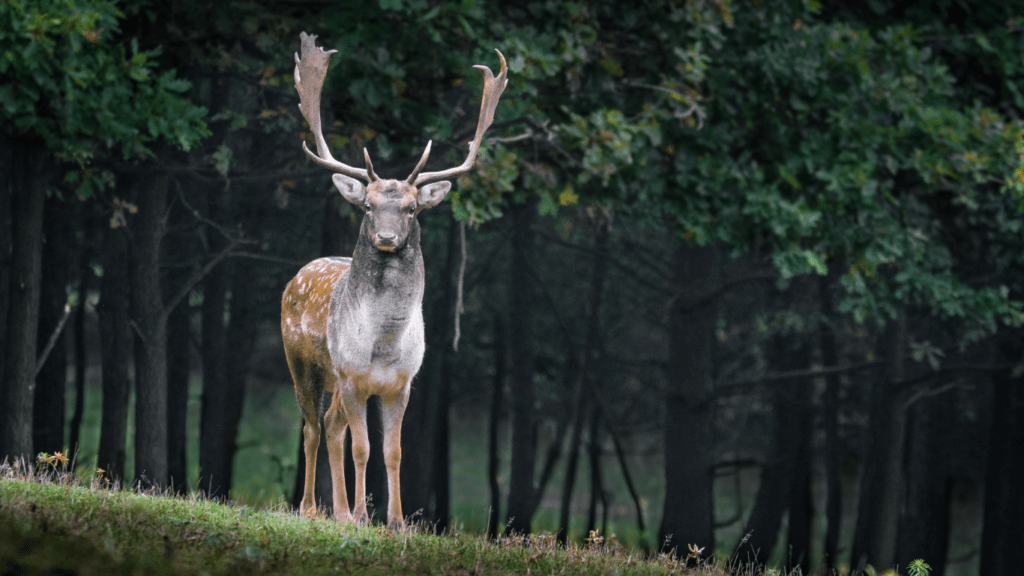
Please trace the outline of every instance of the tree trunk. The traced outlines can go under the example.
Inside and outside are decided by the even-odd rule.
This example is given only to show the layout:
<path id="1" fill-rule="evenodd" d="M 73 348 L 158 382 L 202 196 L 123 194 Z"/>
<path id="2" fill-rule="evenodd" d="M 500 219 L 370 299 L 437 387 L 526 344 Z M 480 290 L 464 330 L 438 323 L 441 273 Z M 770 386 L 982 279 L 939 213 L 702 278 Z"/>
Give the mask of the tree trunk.
<path id="1" fill-rule="evenodd" d="M 125 477 L 126 444 L 129 396 L 132 386 L 131 363 L 133 344 L 129 307 L 130 295 L 128 261 L 128 240 L 126 231 L 122 228 L 107 228 L 104 233 L 102 260 L 103 273 L 101 287 L 101 295 L 97 308 L 100 331 L 102 374 L 102 415 L 97 467 L 104 470 L 108 479 L 122 481 Z"/>
<path id="2" fill-rule="evenodd" d="M 224 436 L 223 419 L 229 403 L 229 384 L 227 380 L 227 331 L 225 323 L 229 263 L 213 268 L 203 281 L 203 295 L 201 329 L 202 333 L 202 378 L 203 384 L 200 432 L 200 490 L 212 498 L 221 498 L 227 496 L 230 486 L 229 471 L 231 464 L 228 459 L 229 447 Z M 223 226 L 228 225 L 228 192 L 218 187 L 208 189 L 208 202 L 207 219 Z M 220 252 L 226 245 L 226 241 L 217 230 L 207 227 L 208 256 Z"/>
<path id="3" fill-rule="evenodd" d="M 79 454 L 81 427 L 84 414 L 86 383 L 86 373 L 88 366 L 86 339 L 86 324 L 89 293 L 93 286 L 93 274 L 91 262 L 94 253 L 93 244 L 94 223 L 91 211 L 85 210 L 86 214 L 83 218 L 84 238 L 81 248 L 78 252 L 78 282 L 79 304 L 75 313 L 73 328 L 75 367 L 74 375 L 75 393 L 75 403 L 70 425 L 69 453 L 77 460 Z"/>
<path id="4" fill-rule="evenodd" d="M 957 429 L 957 415 L 951 404 L 954 394 L 948 393 L 942 396 L 921 398 L 910 409 L 908 429 L 906 468 L 906 489 L 899 525 L 896 559 L 898 567 L 904 567 L 917 558 L 927 559 L 934 574 L 944 575 L 949 545 L 951 482 L 945 463 L 953 456 L 946 448 L 961 430 Z"/>
<path id="5" fill-rule="evenodd" d="M 607 509 L 605 498 L 601 467 L 601 413 L 598 406 L 592 405 L 591 410 L 588 449 L 588 461 L 590 473 L 590 499 L 586 529 L 587 533 L 596 529 L 598 504 L 602 504 L 606 517 Z"/>
<path id="6" fill-rule="evenodd" d="M 836 569 L 837 564 L 839 536 L 842 519 L 842 471 L 843 449 L 839 434 L 838 420 L 840 399 L 839 390 L 841 384 L 839 374 L 830 374 L 826 379 L 826 389 L 822 399 L 822 420 L 825 438 L 824 455 L 827 492 L 826 517 L 827 526 L 824 541 L 823 561 L 826 573 L 830 573 Z M 823 315 L 826 319 L 821 328 L 821 346 L 823 362 L 826 368 L 838 366 L 839 362 L 835 330 L 832 323 L 837 320 L 826 289 L 829 285 L 828 278 L 820 278 L 819 284 Z"/>
<path id="7" fill-rule="evenodd" d="M 1024 383 L 1020 369 L 1022 349 L 1019 342 L 1008 338 L 1001 343 L 997 357 L 999 363 L 1014 363 L 1017 367 L 998 370 L 992 375 L 993 391 L 993 404 L 984 495 L 984 514 L 979 573 L 988 576 L 1008 576 L 1021 573 L 1018 547 L 1024 540 L 1024 493 L 1020 488 L 1021 478 L 1024 478 Z"/>
<path id="8" fill-rule="evenodd" d="M 714 340 L 717 314 L 713 294 L 720 282 L 719 248 L 712 245 L 701 247 L 684 243 L 676 248 L 673 257 L 674 286 L 677 290 L 670 303 L 668 380 L 669 384 L 665 402 L 666 422 L 664 431 L 665 471 L 665 499 L 659 540 L 666 551 L 684 554 L 689 543 L 704 549 L 708 557 L 714 549 L 714 526 L 712 492 L 713 476 L 713 383 L 712 379 Z"/>
<path id="9" fill-rule="evenodd" d="M 434 348 L 438 367 L 437 373 L 433 425 L 433 445 L 430 484 L 434 502 L 433 511 L 434 530 L 438 533 L 444 533 L 450 529 L 450 400 L 451 381 L 454 375 L 452 340 L 454 336 L 453 319 L 456 313 L 454 288 L 452 279 L 456 271 L 456 261 L 461 252 L 459 244 L 459 224 L 448 211 L 445 217 L 448 223 L 446 259 L 441 274 L 441 286 L 440 295 L 442 304 L 436 308 L 446 312 L 433 320 L 437 325 L 436 335 L 440 337 Z"/>
<path id="10" fill-rule="evenodd" d="M 559 521 L 559 526 L 557 537 L 558 542 L 563 545 L 567 544 L 571 538 L 570 532 L 571 528 L 570 522 L 572 501 L 579 457 L 579 453 L 582 442 L 582 432 L 589 395 L 585 394 L 581 387 L 576 392 L 573 427 L 570 437 L 561 497 Z"/>
<path id="11" fill-rule="evenodd" d="M 190 310 L 187 302 L 182 302 L 168 315 L 167 340 L 168 370 L 167 374 L 168 392 L 168 474 L 171 487 L 175 493 L 184 495 L 188 492 L 187 461 L 187 413 L 189 394 L 190 364 Z"/>
<path id="12" fill-rule="evenodd" d="M 142 486 L 163 488 L 168 485 L 168 465 L 166 319 L 160 280 L 160 249 L 165 226 L 164 215 L 167 205 L 168 175 L 157 173 L 148 177 L 137 185 L 139 192 L 137 200 L 138 212 L 132 227 L 134 244 L 132 264 L 133 314 L 138 339 L 135 351 L 136 365 L 136 415 L 135 478 Z"/>
<path id="13" fill-rule="evenodd" d="M 495 370 L 492 387 L 492 394 L 488 430 L 488 477 L 491 501 L 488 517 L 487 533 L 489 538 L 493 540 L 497 538 L 500 515 L 500 486 L 498 480 L 500 465 L 500 457 L 498 447 L 498 439 L 500 419 L 504 402 L 504 385 L 506 377 L 506 344 L 505 329 L 502 313 L 494 313 L 494 342 Z"/>
<path id="14" fill-rule="evenodd" d="M 871 394 L 871 405 L 860 485 L 860 496 L 851 564 L 853 572 L 862 572 L 870 563 L 879 573 L 894 566 L 900 498 L 902 494 L 902 469 L 905 417 L 901 396 L 893 390 L 895 384 L 903 380 L 906 343 L 906 312 L 901 310 L 897 319 L 889 323 L 879 343 L 881 355 L 887 357 L 885 373 L 874 379 Z"/>
<path id="15" fill-rule="evenodd" d="M 786 497 L 789 506 L 786 557 L 785 563 L 787 573 L 793 573 L 798 569 L 800 574 L 810 574 L 810 556 L 812 524 L 814 513 L 811 487 L 813 454 L 811 448 L 813 429 L 810 382 L 805 381 L 794 384 L 789 406 L 782 417 L 793 420 L 793 434 L 792 443 L 789 447 L 790 453 L 790 491 Z M 803 362 L 801 368 L 807 368 L 810 364 L 809 350 L 804 346 Z"/>
<path id="16" fill-rule="evenodd" d="M 19 145 L 13 151 L 11 198 L 11 229 L 12 251 L 4 362 L 3 385 L 0 391 L 0 458 L 25 458 L 28 463 L 34 462 L 32 440 L 33 399 L 37 358 L 37 336 L 40 293 L 43 213 L 45 194 L 45 184 L 39 176 L 39 164 L 50 155 L 39 146 Z"/>
<path id="17" fill-rule="evenodd" d="M 168 449 L 168 475 L 171 488 L 176 494 L 186 494 L 188 490 L 187 441 L 187 417 L 191 371 L 191 311 L 187 295 L 173 309 L 168 311 L 167 325 Z M 183 209 L 176 206 L 170 212 L 171 229 L 186 229 L 167 238 L 165 253 L 168 261 L 180 267 L 167 276 L 166 286 L 168 294 L 177 294 L 184 286 L 189 273 L 183 266 L 197 256 L 192 244 L 195 233 L 189 228 L 190 215 Z"/>
<path id="18" fill-rule="evenodd" d="M 772 396 L 772 410 L 774 425 L 772 454 L 762 468 L 760 483 L 754 505 L 742 535 L 746 543 L 736 547 L 733 561 L 745 565 L 756 566 L 755 572 L 763 569 L 776 546 L 783 518 L 786 512 L 792 484 L 791 469 L 793 453 L 788 443 L 793 441 L 795 434 L 793 423 L 787 414 L 791 397 L 785 388 L 800 384 L 792 382 L 781 382 L 773 385 Z"/>
<path id="19" fill-rule="evenodd" d="M 510 365 L 512 408 L 512 449 L 510 471 L 510 486 L 507 509 L 508 520 L 506 534 L 530 534 L 533 502 L 535 497 L 534 474 L 536 441 L 534 424 L 533 349 L 533 326 L 531 310 L 535 299 L 531 297 L 533 288 L 530 279 L 530 268 L 534 255 L 532 224 L 536 210 L 534 202 L 511 206 L 511 247 L 509 291 Z"/>
<path id="20" fill-rule="evenodd" d="M 3 384 L 5 360 L 7 347 L 7 318 L 9 302 L 12 258 L 11 219 L 11 197 L 13 192 L 14 178 L 14 158 L 12 141 L 5 135 L 0 132 L 0 385 Z"/>
<path id="21" fill-rule="evenodd" d="M 68 255 L 71 250 L 69 232 L 72 225 L 68 204 L 55 195 L 46 200 L 44 211 L 44 240 L 42 256 L 42 283 L 40 291 L 39 326 L 37 337 L 37 350 L 43 351 L 64 316 L 64 308 L 67 303 Z M 66 332 L 62 332 L 37 375 L 33 406 L 33 442 L 34 452 L 56 453 L 64 450 L 64 424 L 67 362 Z"/>

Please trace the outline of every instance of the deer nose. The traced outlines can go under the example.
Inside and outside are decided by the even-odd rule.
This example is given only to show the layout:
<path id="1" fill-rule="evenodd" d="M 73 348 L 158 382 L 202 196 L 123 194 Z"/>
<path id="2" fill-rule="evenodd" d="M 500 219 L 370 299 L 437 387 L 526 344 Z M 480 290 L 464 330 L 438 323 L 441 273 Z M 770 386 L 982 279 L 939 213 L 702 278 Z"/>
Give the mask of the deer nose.
<path id="1" fill-rule="evenodd" d="M 376 235 L 377 244 L 385 246 L 393 246 L 397 237 L 395 233 L 391 232 L 378 232 Z"/>

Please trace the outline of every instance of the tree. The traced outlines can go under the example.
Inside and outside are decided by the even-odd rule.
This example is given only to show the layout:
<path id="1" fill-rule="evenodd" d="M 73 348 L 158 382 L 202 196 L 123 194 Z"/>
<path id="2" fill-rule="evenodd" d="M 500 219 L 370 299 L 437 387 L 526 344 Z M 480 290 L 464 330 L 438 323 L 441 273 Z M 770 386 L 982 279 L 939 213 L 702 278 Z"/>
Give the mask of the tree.
<path id="1" fill-rule="evenodd" d="M 190 86 L 177 78 L 172 70 L 155 75 L 154 51 L 139 51 L 136 42 L 114 43 L 121 14 L 111 2 L 48 1 L 26 5 L 6 3 L 0 8 L 0 20 L 4 23 L 0 46 L 5 53 L 19 55 L 0 62 L 0 71 L 11 80 L 0 87 L 0 99 L 3 103 L 6 136 L 15 142 L 15 153 L 25 155 L 14 164 L 26 170 L 16 178 L 20 192 L 11 196 L 15 212 L 13 242 L 16 247 L 12 279 L 18 285 L 10 302 L 18 311 L 8 317 L 8 342 L 19 341 L 19 346 L 8 346 L 0 410 L 5 424 L 0 432 L 0 451 L 6 456 L 31 456 L 32 389 L 36 363 L 42 210 L 47 178 L 54 175 L 43 170 L 47 157 L 59 159 L 72 172 L 64 180 L 78 185 L 76 194 L 90 198 L 109 178 L 110 172 L 84 170 L 98 154 L 105 156 L 119 150 L 123 160 L 153 153 L 145 145 L 159 138 L 187 148 L 206 133 L 201 118 L 205 112 L 179 95 Z"/>

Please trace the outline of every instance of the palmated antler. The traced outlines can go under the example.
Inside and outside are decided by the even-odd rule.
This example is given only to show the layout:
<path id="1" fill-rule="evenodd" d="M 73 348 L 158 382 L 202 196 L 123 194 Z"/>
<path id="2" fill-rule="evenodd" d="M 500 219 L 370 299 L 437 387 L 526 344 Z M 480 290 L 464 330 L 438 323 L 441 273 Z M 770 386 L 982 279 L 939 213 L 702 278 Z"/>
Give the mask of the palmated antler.
<path id="1" fill-rule="evenodd" d="M 322 134 L 320 115 L 320 98 L 330 57 L 336 50 L 325 51 L 315 45 L 316 36 L 302 32 L 300 35 L 302 59 L 296 53 L 295 58 L 296 65 L 294 75 L 295 85 L 300 97 L 299 108 L 308 123 L 316 141 L 317 154 L 312 153 L 303 141 L 303 150 L 315 162 L 336 172 L 352 177 L 371 182 L 377 179 L 370 164 L 368 152 L 363 148 L 368 170 L 355 168 L 334 159 Z"/>
<path id="2" fill-rule="evenodd" d="M 439 172 L 420 173 L 428 158 L 432 142 L 429 142 L 419 162 L 407 181 L 416 186 L 429 182 L 454 178 L 468 172 L 473 166 L 484 134 L 493 121 L 494 113 L 500 97 L 507 83 L 507 66 L 505 58 L 500 51 L 495 49 L 501 61 L 501 71 L 496 78 L 489 68 L 483 65 L 473 66 L 482 71 L 484 79 L 483 95 L 477 129 L 474 140 L 470 143 L 468 156 L 460 166 Z"/>

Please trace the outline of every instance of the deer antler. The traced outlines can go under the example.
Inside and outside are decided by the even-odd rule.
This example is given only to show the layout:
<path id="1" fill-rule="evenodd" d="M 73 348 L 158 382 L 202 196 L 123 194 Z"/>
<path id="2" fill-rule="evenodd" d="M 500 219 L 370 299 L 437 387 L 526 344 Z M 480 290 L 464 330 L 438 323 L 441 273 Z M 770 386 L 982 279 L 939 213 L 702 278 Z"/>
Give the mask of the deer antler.
<path id="1" fill-rule="evenodd" d="M 429 142 L 419 162 L 407 182 L 416 186 L 433 181 L 449 179 L 459 176 L 469 171 L 474 163 L 484 134 L 493 121 L 494 113 L 500 97 L 507 83 L 507 66 L 505 58 L 500 51 L 495 49 L 501 61 L 501 71 L 496 78 L 487 66 L 479 65 L 473 67 L 482 70 L 484 81 L 483 95 L 477 129 L 474 140 L 470 143 L 468 156 L 461 166 L 438 172 L 420 173 L 428 158 L 432 141 Z"/>
<path id="2" fill-rule="evenodd" d="M 296 65 L 294 75 L 295 85 L 300 97 L 299 108 L 308 123 L 316 141 L 318 155 L 309 151 L 304 141 L 302 144 L 303 150 L 315 162 L 336 172 L 370 182 L 377 179 L 375 174 L 370 170 L 355 168 L 334 159 L 329 150 L 321 131 L 320 108 L 320 98 L 330 56 L 337 50 L 325 51 L 315 45 L 316 35 L 310 35 L 303 32 L 300 34 L 302 58 L 295 54 Z M 368 153 L 364 147 L 364 153 L 368 168 L 370 165 Z"/>

